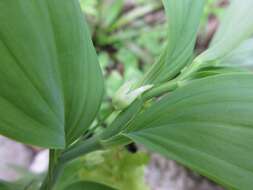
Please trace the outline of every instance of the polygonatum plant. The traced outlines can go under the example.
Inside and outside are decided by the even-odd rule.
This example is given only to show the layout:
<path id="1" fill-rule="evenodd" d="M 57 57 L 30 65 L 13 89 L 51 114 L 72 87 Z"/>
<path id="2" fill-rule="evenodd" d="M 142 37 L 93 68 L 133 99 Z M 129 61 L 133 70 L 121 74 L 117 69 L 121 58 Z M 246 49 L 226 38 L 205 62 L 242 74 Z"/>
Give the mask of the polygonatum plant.
<path id="1" fill-rule="evenodd" d="M 1 40 L 0 51 L 0 134 L 4 135 L 20 142 L 43 147 L 50 149 L 50 160 L 48 173 L 40 187 L 41 190 L 52 190 L 61 176 L 64 166 L 69 162 L 81 156 L 92 152 L 126 145 L 133 141 L 180 163 L 220 184 L 228 189 L 251 190 L 253 186 L 253 164 L 252 160 L 253 134 L 253 74 L 248 68 L 251 60 L 252 42 L 250 38 L 253 33 L 253 0 L 233 0 L 224 14 L 218 30 L 215 35 L 208 49 L 199 55 L 194 55 L 194 47 L 205 0 L 162 0 L 168 19 L 167 43 L 157 60 L 139 82 L 116 94 L 117 105 L 108 127 L 104 129 L 98 124 L 92 125 L 99 108 L 103 97 L 104 81 L 90 36 L 88 27 L 83 18 L 78 0 L 15 0 L 1 0 L 0 5 L 0 36 Z M 113 189 L 105 184 L 98 184 L 87 181 L 78 181 L 65 188 L 74 190 L 85 189 L 103 190 Z M 8 189 L 15 189 L 11 184 L 1 183 L 0 187 Z"/>

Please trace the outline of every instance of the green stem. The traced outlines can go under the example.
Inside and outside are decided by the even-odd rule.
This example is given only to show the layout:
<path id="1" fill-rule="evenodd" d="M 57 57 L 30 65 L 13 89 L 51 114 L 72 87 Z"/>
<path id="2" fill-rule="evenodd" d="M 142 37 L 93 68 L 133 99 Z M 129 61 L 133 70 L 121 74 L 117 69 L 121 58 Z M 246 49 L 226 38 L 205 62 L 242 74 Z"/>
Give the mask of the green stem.
<path id="1" fill-rule="evenodd" d="M 77 158 L 81 156 L 89 153 L 94 151 L 103 149 L 103 148 L 99 141 L 100 141 L 98 137 L 94 137 L 89 139 L 88 139 L 75 145 L 64 152 L 63 153 L 61 157 L 59 158 L 59 162 L 62 164 L 64 164 Z"/>
<path id="2" fill-rule="evenodd" d="M 121 131 L 137 114 L 141 109 L 143 104 L 143 100 L 146 101 L 154 97 L 157 97 L 162 95 L 165 93 L 175 90 L 178 86 L 178 81 L 174 80 L 152 89 L 144 94 L 141 99 L 137 99 L 129 108 L 121 112 L 115 120 L 105 132 L 100 136 L 94 136 L 94 137 L 81 142 L 74 145 L 65 151 L 59 157 L 59 152 L 55 150 L 50 150 L 50 154 L 48 174 L 43 183 L 40 190 L 52 190 L 53 187 L 57 179 L 63 170 L 63 166 L 68 162 L 73 160 L 81 156 L 89 153 L 95 151 L 104 149 L 103 145 L 101 145 L 100 140 L 101 136 L 104 139 L 107 139 L 115 135 Z"/>
<path id="3" fill-rule="evenodd" d="M 144 100 L 148 100 L 155 97 L 158 97 L 168 92 L 175 90 L 178 86 L 178 81 L 176 80 L 174 81 L 170 81 L 161 85 L 150 90 L 143 94 L 143 98 Z"/>
<path id="4" fill-rule="evenodd" d="M 50 150 L 49 157 L 49 163 L 48 172 L 46 177 L 41 186 L 40 190 L 52 190 L 54 183 L 56 172 L 55 172 L 56 170 L 55 169 L 58 164 L 57 161 L 57 156 L 58 152 L 55 150 Z"/>
<path id="5" fill-rule="evenodd" d="M 190 77 L 200 69 L 204 67 L 208 66 L 208 64 L 203 65 L 200 61 L 193 61 L 193 63 L 183 69 L 181 73 L 178 78 L 178 80 L 182 81 L 186 80 Z"/>
<path id="6" fill-rule="evenodd" d="M 70 148 L 64 152 L 63 152 L 61 156 L 59 156 L 59 152 L 55 150 L 50 150 L 49 163 L 48 173 L 46 177 L 41 186 L 40 190 L 52 190 L 57 180 L 61 174 L 63 170 L 65 164 L 70 161 L 81 156 L 94 151 L 102 149 L 102 145 L 100 145 L 99 140 L 96 138 L 92 138 L 87 140 L 86 140 L 79 144 Z"/>
<path id="7" fill-rule="evenodd" d="M 128 123 L 131 122 L 140 111 L 143 105 L 143 102 L 141 98 L 137 98 L 136 100 L 125 109 L 120 112 L 114 120 L 105 130 L 100 136 L 102 140 L 106 140 L 116 135 L 123 130 Z"/>

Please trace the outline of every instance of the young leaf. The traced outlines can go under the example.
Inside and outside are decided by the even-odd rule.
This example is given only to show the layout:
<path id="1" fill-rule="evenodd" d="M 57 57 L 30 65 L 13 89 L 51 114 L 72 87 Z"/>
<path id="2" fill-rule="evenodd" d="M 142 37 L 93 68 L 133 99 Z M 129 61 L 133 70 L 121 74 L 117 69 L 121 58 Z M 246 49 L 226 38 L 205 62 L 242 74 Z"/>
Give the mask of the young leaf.
<path id="1" fill-rule="evenodd" d="M 206 51 L 196 58 L 196 62 L 203 62 L 214 61 L 222 58 L 236 48 L 253 34 L 253 23 L 252 25 L 253 13 L 252 9 L 253 4 L 253 0 L 244 0 L 243 3 L 239 0 L 232 0 L 230 6 L 226 12 L 219 28 L 213 39 L 211 44 L 207 51 Z"/>
<path id="2" fill-rule="evenodd" d="M 164 49 L 157 62 L 151 67 L 149 71 L 144 78 L 142 82 L 144 84 L 150 84 L 162 82 L 171 79 L 177 75 L 189 62 L 192 59 L 196 36 L 202 13 L 205 2 L 205 0 L 179 0 L 175 1 L 169 0 L 165 0 L 163 1 L 169 22 L 167 44 Z"/>
<path id="3" fill-rule="evenodd" d="M 239 189 L 250 190 L 253 185 L 253 164 L 252 159 L 253 155 L 252 151 L 253 143 L 253 76 L 252 74 L 225 74 L 206 78 L 193 81 L 178 89 L 154 104 L 141 114 L 129 125 L 125 135 L 137 142 L 144 145 L 151 150 L 156 151 L 170 158 L 175 160 L 221 184 L 232 189 Z"/>
<path id="4" fill-rule="evenodd" d="M 26 1 L 19 0 L 15 1 L 0 1 L 0 8 L 1 10 L 0 15 L 0 59 L 1 63 L 0 70 L 0 133 L 21 142 L 51 148 L 63 148 L 66 140 L 68 144 L 75 139 L 87 128 L 94 118 L 100 104 L 103 90 L 103 82 L 101 72 L 97 62 L 96 55 L 89 34 L 87 25 L 84 23 L 78 0 L 69 1 L 51 0 L 38 1 L 28 0 Z M 65 134 L 67 138 L 65 141 Z"/>

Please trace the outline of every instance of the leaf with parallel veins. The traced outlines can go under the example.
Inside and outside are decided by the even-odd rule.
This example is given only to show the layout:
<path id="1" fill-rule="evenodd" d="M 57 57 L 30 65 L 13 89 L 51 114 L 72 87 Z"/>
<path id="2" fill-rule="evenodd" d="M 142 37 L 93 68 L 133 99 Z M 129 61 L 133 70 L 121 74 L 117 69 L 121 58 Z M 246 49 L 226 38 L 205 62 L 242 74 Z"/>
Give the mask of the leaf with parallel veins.
<path id="1" fill-rule="evenodd" d="M 0 1 L 0 7 L 1 11 L 0 16 L 0 63 L 0 134 L 4 135 L 24 143 L 50 148 L 63 148 L 65 144 L 69 144 L 81 135 L 91 123 L 95 116 L 100 104 L 103 93 L 103 81 L 101 72 L 98 63 L 95 51 L 91 41 L 87 25 L 84 23 L 78 0 L 69 1 L 51 0 L 37 1 L 29 0 L 25 1 L 21 0 L 15 1 Z"/>

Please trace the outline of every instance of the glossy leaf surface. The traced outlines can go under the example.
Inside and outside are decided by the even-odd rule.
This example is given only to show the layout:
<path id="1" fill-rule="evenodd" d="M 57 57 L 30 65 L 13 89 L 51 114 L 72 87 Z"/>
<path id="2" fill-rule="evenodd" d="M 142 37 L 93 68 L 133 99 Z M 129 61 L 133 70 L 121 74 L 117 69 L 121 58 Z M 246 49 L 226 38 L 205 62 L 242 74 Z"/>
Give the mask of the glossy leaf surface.
<path id="1" fill-rule="evenodd" d="M 253 185 L 253 164 L 252 159 L 253 155 L 252 151 L 253 143 L 253 74 L 226 74 L 200 79 L 189 83 L 155 103 L 132 122 L 127 132 L 125 132 L 126 136 L 154 151 L 158 152 L 170 158 L 175 160 L 221 184 L 232 189 L 239 189 L 250 190 Z"/>
<path id="2" fill-rule="evenodd" d="M 0 133 L 21 142 L 51 148 L 62 148 L 78 137 L 91 123 L 99 107 L 103 90 L 103 85 L 102 76 L 97 61 L 96 54 L 91 41 L 87 25 L 85 23 L 77 0 L 69 1 L 51 0 L 37 1 L 29 0 L 25 1 L 21 0 L 15 1 L 1 1 L 0 4 L 0 40 Z"/>

